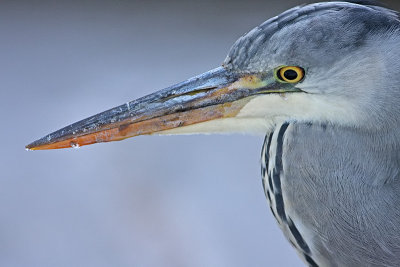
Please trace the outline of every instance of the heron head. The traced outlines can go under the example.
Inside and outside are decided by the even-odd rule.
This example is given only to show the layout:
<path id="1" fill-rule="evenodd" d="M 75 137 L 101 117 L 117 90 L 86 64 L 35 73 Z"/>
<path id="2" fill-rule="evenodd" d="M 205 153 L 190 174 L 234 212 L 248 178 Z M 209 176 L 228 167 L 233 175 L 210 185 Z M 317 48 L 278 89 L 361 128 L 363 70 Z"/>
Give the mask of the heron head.
<path id="1" fill-rule="evenodd" d="M 119 140 L 143 134 L 175 134 L 237 132 L 249 133 L 265 133 L 277 123 L 290 120 L 347 125 L 358 127 L 377 127 L 382 117 L 390 116 L 393 111 L 388 107 L 397 105 L 395 97 L 399 97 L 400 69 L 399 57 L 400 23 L 398 16 L 395 12 L 382 7 L 342 2 L 328 2 L 296 7 L 263 23 L 239 39 L 233 46 L 222 66 L 178 84 L 75 123 L 42 138 L 27 146 L 30 149 L 52 149 Z"/>
<path id="2" fill-rule="evenodd" d="M 382 127 L 381 122 L 389 122 L 388 117 L 393 116 L 394 108 L 400 92 L 400 65 L 397 59 L 400 57 L 400 21 L 399 14 L 383 7 L 343 2 L 330 2 L 297 7 L 267 21 L 236 41 L 224 63 L 228 68 L 240 73 L 261 73 L 269 77 L 275 76 L 276 88 L 286 86 L 296 89 L 294 93 L 278 94 L 266 94 L 255 98 L 240 112 L 241 116 L 264 115 L 266 119 L 290 120 L 338 124 L 360 127 Z M 280 71 L 302 68 L 304 76 L 301 80 L 290 81 L 283 79 Z"/>

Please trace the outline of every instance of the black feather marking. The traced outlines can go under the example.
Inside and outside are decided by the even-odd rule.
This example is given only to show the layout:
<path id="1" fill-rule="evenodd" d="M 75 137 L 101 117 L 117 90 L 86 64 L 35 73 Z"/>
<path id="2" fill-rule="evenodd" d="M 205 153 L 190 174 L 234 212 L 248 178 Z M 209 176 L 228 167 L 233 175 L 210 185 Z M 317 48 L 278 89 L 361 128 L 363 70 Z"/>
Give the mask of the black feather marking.
<path id="1" fill-rule="evenodd" d="M 316 262 L 308 255 L 304 254 L 305 259 L 307 263 L 308 263 L 310 267 L 318 267 L 318 263 L 317 265 Z"/>
<path id="2" fill-rule="evenodd" d="M 262 177 L 265 177 L 266 171 L 266 167 L 262 166 L 261 169 L 261 173 Z"/>
<path id="3" fill-rule="evenodd" d="M 275 200 L 276 210 L 279 216 L 283 222 L 286 222 L 286 217 L 284 205 L 283 198 L 281 193 L 275 193 Z"/>
<path id="4" fill-rule="evenodd" d="M 277 216 L 276 215 L 271 205 L 270 208 L 270 209 L 277 222 L 280 224 L 280 223 Z"/>
<path id="5" fill-rule="evenodd" d="M 268 179 L 269 187 L 272 193 L 273 193 L 274 190 L 270 175 L 269 174 L 269 152 L 273 134 L 272 132 L 270 135 L 266 135 L 264 142 L 264 148 L 266 149 L 263 149 L 264 157 L 265 162 L 264 163 L 265 166 L 262 167 L 262 172 L 263 184 L 264 190 L 266 190 L 265 183 L 265 179 Z"/>
<path id="6" fill-rule="evenodd" d="M 266 194 L 268 199 L 270 203 L 272 202 L 269 191 L 267 189 Z"/>
<path id="7" fill-rule="evenodd" d="M 264 192 L 268 192 L 267 191 L 265 184 L 265 180 L 263 177 L 262 181 L 262 185 L 263 185 Z"/>
<path id="8" fill-rule="evenodd" d="M 283 170 L 282 156 L 283 154 L 283 137 L 289 125 L 289 123 L 284 123 L 281 127 L 278 134 L 277 141 L 277 145 L 275 159 L 275 168 L 274 168 L 272 176 L 274 188 L 276 188 L 275 192 L 275 197 L 276 209 L 279 216 L 284 223 L 286 221 L 286 217 L 284 207 L 284 203 L 281 191 L 281 182 L 280 177 Z"/>
<path id="9" fill-rule="evenodd" d="M 268 138 L 268 142 L 265 150 L 265 159 L 266 169 L 268 173 L 268 167 L 269 163 L 268 165 L 269 159 L 269 152 L 272 139 L 273 133 L 271 133 Z"/>
<path id="10" fill-rule="evenodd" d="M 291 232 L 297 243 L 303 251 L 304 253 L 308 255 L 310 254 L 310 250 L 308 246 L 303 238 L 292 220 L 288 216 L 287 221 L 288 219 L 288 226 Z"/>
<path id="11" fill-rule="evenodd" d="M 274 187 L 272 182 L 272 178 L 270 177 L 273 175 L 268 175 L 268 181 L 271 192 L 274 193 Z"/>

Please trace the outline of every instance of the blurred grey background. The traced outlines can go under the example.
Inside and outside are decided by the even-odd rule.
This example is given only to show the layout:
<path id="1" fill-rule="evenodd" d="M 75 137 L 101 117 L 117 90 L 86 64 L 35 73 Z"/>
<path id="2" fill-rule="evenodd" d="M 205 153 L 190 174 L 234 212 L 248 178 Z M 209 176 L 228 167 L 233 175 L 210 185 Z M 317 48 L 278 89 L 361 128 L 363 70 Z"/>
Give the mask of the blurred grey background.
<path id="1" fill-rule="evenodd" d="M 259 158 L 263 137 L 245 136 L 144 136 L 117 142 L 86 147 L 76 150 L 25 152 L 24 145 L 54 130 L 86 117 L 165 87 L 220 65 L 233 42 L 244 33 L 268 18 L 305 1 L 300 0 L 246 1 L 115 1 L 0 1 L 0 117 L 1 121 L 0 180 L 0 266 L 303 266 L 294 251 L 283 237 L 268 208 L 261 185 Z M 400 2 L 385 1 L 395 8 L 399 8 Z"/>

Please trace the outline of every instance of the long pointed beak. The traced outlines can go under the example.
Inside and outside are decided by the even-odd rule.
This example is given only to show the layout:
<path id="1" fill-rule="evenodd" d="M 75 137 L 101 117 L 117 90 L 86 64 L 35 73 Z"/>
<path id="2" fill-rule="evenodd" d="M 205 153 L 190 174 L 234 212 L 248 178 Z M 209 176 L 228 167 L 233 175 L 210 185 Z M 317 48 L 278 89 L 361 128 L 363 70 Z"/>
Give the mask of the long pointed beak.
<path id="1" fill-rule="evenodd" d="M 277 90 L 276 81 L 271 77 L 267 78 L 256 75 L 240 75 L 220 67 L 173 86 L 103 112 L 65 127 L 46 136 L 26 146 L 27 149 L 35 150 L 54 149 L 83 146 L 95 143 L 115 141 L 135 136 L 157 133 L 163 131 L 221 118 L 234 117 L 252 97 L 258 94 L 291 91 L 283 85 Z"/>

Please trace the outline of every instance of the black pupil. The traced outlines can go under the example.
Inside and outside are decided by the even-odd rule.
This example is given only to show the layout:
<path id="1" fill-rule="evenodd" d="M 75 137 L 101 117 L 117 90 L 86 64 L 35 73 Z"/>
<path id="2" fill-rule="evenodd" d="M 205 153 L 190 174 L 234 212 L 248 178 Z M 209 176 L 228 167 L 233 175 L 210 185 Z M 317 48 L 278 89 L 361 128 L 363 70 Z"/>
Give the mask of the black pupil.
<path id="1" fill-rule="evenodd" d="M 298 78 L 298 73 L 296 71 L 292 70 L 286 70 L 284 73 L 284 77 L 288 80 L 294 80 Z"/>

